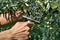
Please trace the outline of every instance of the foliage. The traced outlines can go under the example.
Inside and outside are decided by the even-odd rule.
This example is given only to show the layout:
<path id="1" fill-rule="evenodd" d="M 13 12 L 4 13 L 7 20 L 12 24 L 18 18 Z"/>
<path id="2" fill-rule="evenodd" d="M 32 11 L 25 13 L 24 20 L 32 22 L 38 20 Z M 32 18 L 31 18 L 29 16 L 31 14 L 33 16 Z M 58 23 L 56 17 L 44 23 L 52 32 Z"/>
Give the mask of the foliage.
<path id="1" fill-rule="evenodd" d="M 27 15 L 32 18 L 36 20 L 40 21 L 40 24 L 35 23 L 31 28 L 31 35 L 29 36 L 29 40 L 60 40 L 60 0 L 17 0 L 19 1 L 15 0 L 0 0 L 0 6 L 1 4 L 0 8 L 0 13 L 2 13 L 3 11 L 3 13 L 7 12 L 8 9 L 8 12 L 12 11 L 13 12 L 17 10 L 19 10 L 19 8 L 22 8 L 25 12 L 26 10 Z M 1 2 L 2 2 L 3 3 L 1 3 Z M 1 10 L 1 8 L 2 8 L 2 9 Z"/>

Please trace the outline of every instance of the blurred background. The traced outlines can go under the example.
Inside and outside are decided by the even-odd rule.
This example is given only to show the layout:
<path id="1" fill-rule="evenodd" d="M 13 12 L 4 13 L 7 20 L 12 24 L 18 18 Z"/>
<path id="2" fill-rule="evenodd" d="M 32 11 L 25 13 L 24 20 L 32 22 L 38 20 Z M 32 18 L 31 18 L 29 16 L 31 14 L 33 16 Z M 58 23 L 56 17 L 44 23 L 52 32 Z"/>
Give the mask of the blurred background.
<path id="1" fill-rule="evenodd" d="M 29 37 L 29 40 L 60 40 L 60 0 L 0 0 L 0 13 L 10 12 L 8 11 L 14 12 L 18 10 L 20 8 L 24 10 L 27 14 L 27 16 L 31 17 L 31 18 L 36 20 L 40 22 L 40 24 L 34 23 L 34 25 L 32 25 L 31 29 L 31 33 Z M 1 28 L 0 27 L 0 31 L 3 31 L 11 28 L 14 24 L 10 25 L 10 24 L 5 27 Z M 24 18 L 22 21 L 26 21 Z"/>

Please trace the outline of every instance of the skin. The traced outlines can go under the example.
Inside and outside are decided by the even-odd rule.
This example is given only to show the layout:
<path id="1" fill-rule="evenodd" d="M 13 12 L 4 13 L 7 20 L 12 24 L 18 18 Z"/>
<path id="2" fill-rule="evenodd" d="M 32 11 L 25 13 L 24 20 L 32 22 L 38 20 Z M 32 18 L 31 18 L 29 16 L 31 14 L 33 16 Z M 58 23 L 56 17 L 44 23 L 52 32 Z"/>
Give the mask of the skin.
<path id="1" fill-rule="evenodd" d="M 11 20 L 11 17 L 10 13 L 0 14 L 0 23 L 1 25 L 5 25 L 9 23 L 22 19 L 22 17 L 18 17 L 20 18 L 17 17 L 22 14 L 25 15 L 25 13 L 20 10 L 18 11 L 16 11 L 15 14 L 16 15 L 17 19 L 12 17 L 12 18 Z M 6 19 L 7 18 L 9 17 L 10 21 Z M 15 16 L 13 14 L 12 12 L 12 16 Z M 12 22 L 12 19 L 14 19 L 13 20 Z M 6 18 L 5 17 L 6 14 Z"/>
<path id="2" fill-rule="evenodd" d="M 16 22 L 16 23 L 11 29 L 1 32 L 0 33 L 0 40 L 27 40 L 28 39 L 30 27 L 28 26 L 32 24 L 32 22 L 28 21 L 26 22 Z M 1 15 L 0 18 L 0 24 L 3 25 L 10 23 L 9 20 L 7 21 L 5 17 L 4 18 L 2 13 Z M 17 18 L 20 14 L 21 10 L 20 10 L 16 12 L 16 13 Z M 8 17 L 8 13 L 5 15 L 7 15 L 7 19 Z M 21 18 L 20 16 L 19 21 Z M 12 20 L 15 21 L 17 20 Z M 14 18 L 13 17 L 13 19 L 14 19 Z M 0 27 L 1 27 L 1 26 L 0 25 Z"/>

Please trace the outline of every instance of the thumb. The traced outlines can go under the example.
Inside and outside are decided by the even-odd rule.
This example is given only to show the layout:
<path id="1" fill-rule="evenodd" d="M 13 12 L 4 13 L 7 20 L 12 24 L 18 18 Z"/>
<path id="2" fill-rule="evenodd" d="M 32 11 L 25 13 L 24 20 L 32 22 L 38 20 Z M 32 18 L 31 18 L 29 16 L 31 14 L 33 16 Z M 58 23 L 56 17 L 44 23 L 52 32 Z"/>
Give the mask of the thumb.
<path id="1" fill-rule="evenodd" d="M 24 22 L 23 25 L 26 26 L 34 23 L 30 21 L 26 21 L 28 22 Z"/>

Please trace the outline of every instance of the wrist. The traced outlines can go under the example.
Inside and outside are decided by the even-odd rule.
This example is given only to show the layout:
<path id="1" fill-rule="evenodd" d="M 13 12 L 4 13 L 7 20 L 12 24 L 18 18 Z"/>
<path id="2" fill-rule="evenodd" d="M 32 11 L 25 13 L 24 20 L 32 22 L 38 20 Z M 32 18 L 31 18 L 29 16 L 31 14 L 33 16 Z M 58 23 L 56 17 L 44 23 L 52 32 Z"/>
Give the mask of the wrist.
<path id="1" fill-rule="evenodd" d="M 8 38 L 12 38 L 12 34 L 10 30 L 6 30 L 6 34 Z"/>
<path id="2" fill-rule="evenodd" d="M 9 35 L 8 36 L 10 40 L 16 40 L 15 36 L 13 35 L 15 35 L 11 29 L 9 30 L 8 31 Z"/>
<path id="3" fill-rule="evenodd" d="M 0 39 L 3 40 L 10 40 L 12 37 L 10 30 L 5 30 L 7 31 L 0 32 L 0 37 L 1 35 Z"/>
<path id="4" fill-rule="evenodd" d="M 5 34 L 7 38 L 7 39 L 11 39 L 12 37 L 11 31 L 10 30 L 6 30 L 5 33 Z"/>

